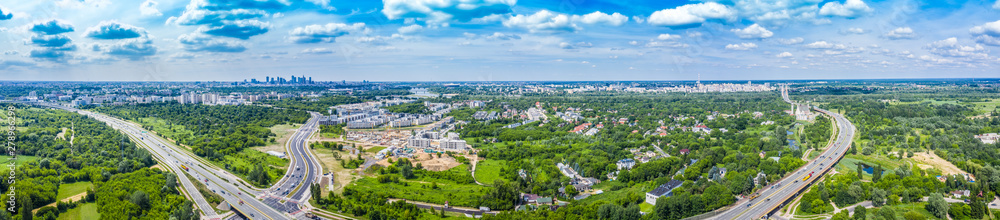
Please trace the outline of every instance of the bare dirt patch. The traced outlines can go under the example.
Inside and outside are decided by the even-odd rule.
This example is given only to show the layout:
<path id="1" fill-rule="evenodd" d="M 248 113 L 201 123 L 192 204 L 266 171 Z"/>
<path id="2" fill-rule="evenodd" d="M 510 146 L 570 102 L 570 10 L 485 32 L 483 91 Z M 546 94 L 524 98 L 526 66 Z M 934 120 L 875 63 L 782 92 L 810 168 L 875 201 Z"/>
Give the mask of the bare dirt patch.
<path id="1" fill-rule="evenodd" d="M 158 164 L 151 166 L 150 169 L 158 169 L 162 171 L 166 171 L 163 167 Z"/>
<path id="2" fill-rule="evenodd" d="M 457 161 L 451 157 L 446 154 L 442 154 L 439 158 L 436 154 L 432 156 L 431 154 L 427 153 L 419 152 L 421 153 L 416 153 L 414 158 L 416 163 L 420 163 L 424 169 L 431 171 L 442 171 L 450 169 L 462 164 Z"/>
<path id="3" fill-rule="evenodd" d="M 960 174 L 967 174 L 967 172 L 963 171 L 955 166 L 955 165 L 941 158 L 932 152 L 922 152 L 918 153 L 915 153 L 912 159 L 923 164 L 918 164 L 919 168 L 925 169 L 928 167 L 932 167 L 941 170 L 943 174 L 947 175 Z"/>
<path id="4" fill-rule="evenodd" d="M 270 143 L 269 145 L 260 147 L 253 147 L 252 149 L 260 151 L 265 153 L 268 151 L 282 152 L 286 152 L 285 145 L 288 140 L 295 132 L 301 125 L 297 124 L 291 125 L 277 125 L 270 128 L 272 132 L 276 134 L 277 138 L 275 143 Z"/>
<path id="5" fill-rule="evenodd" d="M 68 129 L 68 128 L 63 127 L 65 128 L 61 128 L 61 132 L 56 135 L 56 139 L 57 138 L 65 140 L 65 135 Z"/>

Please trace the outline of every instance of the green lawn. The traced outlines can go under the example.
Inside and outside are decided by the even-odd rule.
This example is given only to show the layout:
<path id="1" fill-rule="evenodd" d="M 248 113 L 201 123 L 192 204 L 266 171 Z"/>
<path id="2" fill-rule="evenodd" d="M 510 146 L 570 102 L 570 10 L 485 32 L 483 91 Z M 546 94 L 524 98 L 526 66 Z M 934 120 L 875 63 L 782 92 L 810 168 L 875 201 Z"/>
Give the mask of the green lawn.
<path id="1" fill-rule="evenodd" d="M 444 204 L 447 200 L 452 206 L 472 207 L 476 207 L 477 203 L 485 192 L 489 187 L 478 185 L 473 183 L 469 184 L 457 183 L 453 181 L 444 179 L 436 179 L 428 177 L 424 177 L 414 180 L 405 180 L 400 177 L 400 183 L 380 183 L 374 178 L 368 177 L 357 180 L 349 187 L 361 191 L 377 192 L 386 193 L 395 198 L 438 204 Z M 471 175 L 467 170 L 466 165 L 461 165 L 451 169 L 448 172 L 463 172 L 467 175 Z M 440 189 L 431 188 L 435 183 Z"/>
<path id="2" fill-rule="evenodd" d="M 376 153 L 386 148 L 387 147 L 379 146 L 375 146 L 368 149 L 364 150 L 364 152 L 372 153 Z"/>
<path id="3" fill-rule="evenodd" d="M 252 170 L 258 163 L 262 163 L 267 168 L 273 183 L 280 179 L 284 174 L 289 165 L 289 160 L 280 158 L 255 150 L 247 148 L 236 154 L 224 156 L 222 161 L 210 161 L 214 164 L 219 167 L 225 168 L 233 173 L 238 175 L 245 180 L 248 176 L 235 171 L 241 169 Z M 260 187 L 270 187 L 268 186 L 257 186 Z"/>
<path id="4" fill-rule="evenodd" d="M 22 164 L 29 161 L 33 161 L 37 159 L 37 157 L 33 156 L 18 156 L 16 160 L 14 161 L 18 164 Z M 0 156 L 0 161 L 1 161 L 5 163 L 9 163 L 10 157 L 8 156 Z"/>
<path id="5" fill-rule="evenodd" d="M 67 210 L 66 212 L 59 215 L 57 219 L 60 220 L 81 220 L 100 219 L 101 214 L 97 211 L 97 207 L 96 203 L 86 203 L 78 206 L 72 209 Z"/>
<path id="6" fill-rule="evenodd" d="M 160 136 L 170 138 L 176 140 L 180 137 L 189 137 L 194 136 L 194 132 L 185 128 L 185 126 L 176 124 L 171 125 L 165 120 L 157 118 L 150 117 L 146 118 L 140 118 L 138 122 L 143 125 L 152 126 L 152 130 L 159 134 Z"/>
<path id="7" fill-rule="evenodd" d="M 56 200 L 60 201 L 66 198 L 85 192 L 94 185 L 90 182 L 74 182 L 76 183 L 62 184 L 59 187 L 58 192 Z"/>
<path id="8" fill-rule="evenodd" d="M 485 184 L 490 184 L 499 179 L 499 180 L 510 181 L 500 176 L 500 170 L 506 166 L 506 161 L 498 160 L 482 160 L 484 161 L 479 161 L 476 167 L 475 177 L 478 182 Z"/>

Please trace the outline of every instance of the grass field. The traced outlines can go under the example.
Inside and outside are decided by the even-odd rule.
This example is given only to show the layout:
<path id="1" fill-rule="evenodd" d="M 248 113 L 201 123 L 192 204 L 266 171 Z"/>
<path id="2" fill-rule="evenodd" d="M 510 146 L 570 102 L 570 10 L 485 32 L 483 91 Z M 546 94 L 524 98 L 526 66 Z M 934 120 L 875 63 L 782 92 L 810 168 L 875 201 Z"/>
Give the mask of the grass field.
<path id="1" fill-rule="evenodd" d="M 340 157 L 335 157 L 334 152 L 329 149 L 318 149 L 313 151 L 321 162 L 324 172 L 330 172 L 334 173 L 334 177 L 333 184 L 335 193 L 342 193 L 344 187 L 352 181 L 358 178 L 358 176 L 352 172 L 353 170 L 343 168 L 340 164 L 340 161 L 352 157 L 349 153 L 341 151 L 336 152 Z M 323 187 L 323 196 L 327 193 L 326 187 Z"/>
<path id="2" fill-rule="evenodd" d="M 379 146 L 375 146 L 364 150 L 364 152 L 372 153 L 376 153 L 386 148 L 387 147 Z"/>
<path id="3" fill-rule="evenodd" d="M 378 192 L 386 193 L 395 198 L 438 204 L 444 204 L 447 200 L 451 206 L 476 207 L 478 201 L 489 187 L 477 185 L 473 183 L 469 184 L 461 184 L 450 180 L 436 179 L 426 177 L 415 180 L 405 180 L 401 178 L 399 183 L 380 183 L 374 178 L 361 178 L 354 182 L 350 187 L 361 191 Z M 466 165 L 462 165 L 448 170 L 452 172 L 463 172 L 467 175 L 471 175 L 467 170 Z M 440 189 L 431 188 L 435 183 Z"/>
<path id="4" fill-rule="evenodd" d="M 222 161 L 212 161 L 212 163 L 219 167 L 225 168 L 230 171 L 234 171 L 236 167 L 243 167 L 251 171 L 258 163 L 262 163 L 267 168 L 273 183 L 280 179 L 284 174 L 289 165 L 289 160 L 280 158 L 252 149 L 245 149 L 236 154 L 224 156 Z M 243 175 L 236 172 L 232 172 L 238 175 L 245 180 L 247 175 Z"/>
<path id="5" fill-rule="evenodd" d="M 499 160 L 483 160 L 478 162 L 477 167 L 476 165 L 475 179 L 481 183 L 486 184 L 492 184 L 495 180 L 500 179 L 500 180 L 509 181 L 500 176 L 500 170 L 504 167 L 506 167 L 506 162 Z"/>
<path id="6" fill-rule="evenodd" d="M 57 218 L 59 220 L 85 220 L 100 219 L 100 213 L 98 213 L 96 203 L 86 203 L 78 206 L 72 209 L 67 210 L 65 213 L 61 213 Z"/>
<path id="7" fill-rule="evenodd" d="M 77 183 L 61 184 L 59 187 L 56 200 L 57 201 L 85 192 L 94 185 L 90 182 L 75 182 Z"/>
<path id="8" fill-rule="evenodd" d="M 160 135 L 160 136 L 170 138 L 175 140 L 182 137 L 189 137 L 194 135 L 194 132 L 187 129 L 182 125 L 175 124 L 171 125 L 165 120 L 157 118 L 150 117 L 146 118 L 140 118 L 138 122 L 143 125 L 151 126 L 153 127 L 152 131 L 154 131 Z"/>
<path id="9" fill-rule="evenodd" d="M 16 162 L 18 164 L 22 164 L 29 161 L 33 161 L 37 159 L 37 157 L 33 156 L 18 156 L 16 160 L 13 162 Z M 10 157 L 8 156 L 0 156 L 0 161 L 7 163 L 9 163 Z"/>

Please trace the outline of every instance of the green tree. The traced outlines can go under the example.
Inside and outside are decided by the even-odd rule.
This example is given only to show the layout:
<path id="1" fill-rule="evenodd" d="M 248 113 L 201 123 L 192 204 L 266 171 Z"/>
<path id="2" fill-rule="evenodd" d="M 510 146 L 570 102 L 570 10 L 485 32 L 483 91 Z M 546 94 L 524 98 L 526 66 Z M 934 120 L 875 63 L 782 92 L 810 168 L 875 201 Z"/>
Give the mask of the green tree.
<path id="1" fill-rule="evenodd" d="M 931 213 L 936 217 L 941 218 L 946 218 L 948 212 L 949 206 L 940 193 L 932 193 L 928 199 L 928 204 L 925 205 L 925 209 Z"/>
<path id="2" fill-rule="evenodd" d="M 907 220 L 922 220 L 926 219 L 924 216 L 917 212 L 912 210 L 908 211 L 909 212 L 904 213 L 904 218 Z"/>
<path id="3" fill-rule="evenodd" d="M 854 214 L 853 218 L 857 220 L 862 220 L 866 219 L 867 209 L 866 207 L 858 205 L 860 206 L 856 206 L 854 210 Z"/>

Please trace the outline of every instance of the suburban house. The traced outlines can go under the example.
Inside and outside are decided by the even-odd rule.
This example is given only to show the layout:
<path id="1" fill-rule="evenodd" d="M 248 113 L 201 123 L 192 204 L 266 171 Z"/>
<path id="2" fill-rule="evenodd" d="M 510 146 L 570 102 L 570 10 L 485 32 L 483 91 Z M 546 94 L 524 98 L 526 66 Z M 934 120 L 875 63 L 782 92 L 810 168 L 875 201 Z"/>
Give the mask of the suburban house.
<path id="1" fill-rule="evenodd" d="M 646 193 L 646 197 L 645 202 L 652 205 L 655 205 L 657 199 L 664 196 L 668 197 L 672 195 L 672 190 L 680 187 L 684 182 L 676 180 L 671 180 L 667 183 L 663 184 L 649 192 Z"/>

